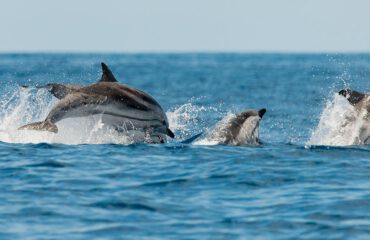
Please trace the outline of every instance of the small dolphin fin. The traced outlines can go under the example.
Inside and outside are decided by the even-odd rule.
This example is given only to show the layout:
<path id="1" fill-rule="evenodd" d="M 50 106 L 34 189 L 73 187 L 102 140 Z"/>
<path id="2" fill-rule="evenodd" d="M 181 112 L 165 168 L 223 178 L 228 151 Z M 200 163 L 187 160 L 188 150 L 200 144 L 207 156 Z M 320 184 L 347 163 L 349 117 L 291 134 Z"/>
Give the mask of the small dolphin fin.
<path id="1" fill-rule="evenodd" d="M 203 133 L 203 132 L 200 133 L 195 135 L 181 142 L 183 144 L 190 144 L 200 137 Z"/>
<path id="2" fill-rule="evenodd" d="M 266 112 L 267 110 L 264 108 L 263 108 L 259 110 L 258 113 L 259 117 L 262 118 Z"/>
<path id="3" fill-rule="evenodd" d="M 20 130 L 30 130 L 47 131 L 57 133 L 58 131 L 58 129 L 56 125 L 49 120 L 44 120 L 46 121 L 32 123 L 30 124 L 25 125 L 17 129 Z"/>
<path id="4" fill-rule="evenodd" d="M 167 133 L 166 133 L 169 137 L 174 138 L 175 136 L 173 132 L 168 128 L 167 129 Z"/>
<path id="5" fill-rule="evenodd" d="M 102 62 L 101 64 L 102 68 L 102 74 L 101 79 L 97 82 L 118 82 L 111 71 L 106 64 Z"/>

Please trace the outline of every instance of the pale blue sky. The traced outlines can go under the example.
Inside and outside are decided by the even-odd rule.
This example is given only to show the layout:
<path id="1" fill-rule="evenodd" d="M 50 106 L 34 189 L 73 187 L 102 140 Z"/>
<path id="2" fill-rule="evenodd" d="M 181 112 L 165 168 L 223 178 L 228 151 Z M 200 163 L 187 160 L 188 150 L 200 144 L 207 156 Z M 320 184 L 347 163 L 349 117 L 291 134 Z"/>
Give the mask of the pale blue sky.
<path id="1" fill-rule="evenodd" d="M 0 52 L 24 51 L 93 52 L 220 52 L 361 52 L 370 52 L 370 0 L 365 0 L 190 0 L 64 0 L 60 1 L 44 0 L 14 0 L 4 1 L 0 0 Z"/>

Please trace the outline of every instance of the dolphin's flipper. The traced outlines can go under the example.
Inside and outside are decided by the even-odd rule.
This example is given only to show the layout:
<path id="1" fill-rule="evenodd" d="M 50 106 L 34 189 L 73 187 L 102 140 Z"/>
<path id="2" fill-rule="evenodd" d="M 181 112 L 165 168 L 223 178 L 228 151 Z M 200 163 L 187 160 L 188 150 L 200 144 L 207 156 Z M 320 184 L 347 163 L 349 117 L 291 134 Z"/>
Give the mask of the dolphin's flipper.
<path id="1" fill-rule="evenodd" d="M 69 94 L 70 94 L 80 89 L 82 87 L 78 85 L 69 85 L 54 83 L 49 83 L 49 84 L 42 86 L 37 86 L 34 88 L 41 89 L 46 89 L 54 96 L 59 99 L 62 99 Z M 20 87 L 27 89 L 32 87 L 23 85 L 23 86 Z"/>
<path id="2" fill-rule="evenodd" d="M 167 129 L 167 135 L 172 138 L 176 137 L 175 136 L 173 132 L 168 128 Z"/>
<path id="3" fill-rule="evenodd" d="M 106 64 L 102 62 L 101 64 L 102 68 L 102 74 L 101 79 L 97 82 L 118 82 L 111 71 Z"/>
<path id="4" fill-rule="evenodd" d="M 200 137 L 203 133 L 203 132 L 200 133 L 195 135 L 181 142 L 183 144 L 190 144 Z"/>
<path id="5" fill-rule="evenodd" d="M 47 131 L 57 133 L 58 131 L 58 129 L 56 125 L 49 120 L 45 120 L 47 121 L 37 122 L 33 123 L 22 126 L 23 127 L 18 128 L 18 130 L 30 130 Z"/>

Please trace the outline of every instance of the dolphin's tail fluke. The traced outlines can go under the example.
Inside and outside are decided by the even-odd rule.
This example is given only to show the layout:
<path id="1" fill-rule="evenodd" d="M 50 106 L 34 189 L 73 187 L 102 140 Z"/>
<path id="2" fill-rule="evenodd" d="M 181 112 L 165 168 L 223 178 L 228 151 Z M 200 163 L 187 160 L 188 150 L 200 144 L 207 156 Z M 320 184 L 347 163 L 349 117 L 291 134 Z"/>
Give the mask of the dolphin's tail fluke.
<path id="1" fill-rule="evenodd" d="M 181 142 L 183 144 L 190 144 L 192 143 L 202 135 L 203 135 L 203 132 L 200 133 L 195 135 Z"/>
<path id="2" fill-rule="evenodd" d="M 173 132 L 168 128 L 167 129 L 167 135 L 172 138 L 176 137 L 175 136 Z"/>
<path id="3" fill-rule="evenodd" d="M 49 120 L 44 120 L 46 121 L 32 123 L 30 124 L 25 125 L 17 129 L 20 130 L 30 130 L 47 131 L 57 133 L 58 131 L 58 129 L 56 125 Z"/>

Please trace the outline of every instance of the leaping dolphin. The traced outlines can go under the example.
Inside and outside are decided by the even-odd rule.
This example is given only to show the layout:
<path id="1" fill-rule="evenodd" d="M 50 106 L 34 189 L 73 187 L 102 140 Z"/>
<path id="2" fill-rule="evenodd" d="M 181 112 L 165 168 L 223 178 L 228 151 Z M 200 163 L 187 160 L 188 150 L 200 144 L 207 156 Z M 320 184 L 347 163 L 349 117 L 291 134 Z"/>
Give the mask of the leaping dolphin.
<path id="1" fill-rule="evenodd" d="M 54 83 L 38 88 L 47 88 L 55 97 L 61 99 L 52 109 L 44 121 L 27 124 L 18 129 L 39 130 L 57 133 L 58 129 L 55 123 L 67 118 L 84 117 L 102 113 L 102 122 L 117 129 L 132 130 L 140 130 L 152 137 L 158 137 L 160 142 L 165 142 L 167 136 L 173 138 L 174 134 L 169 128 L 167 116 L 157 101 L 149 95 L 142 91 L 119 83 L 114 76 L 106 64 L 101 63 L 102 69 L 102 78 L 96 83 L 85 87 L 77 85 L 67 85 Z"/>

